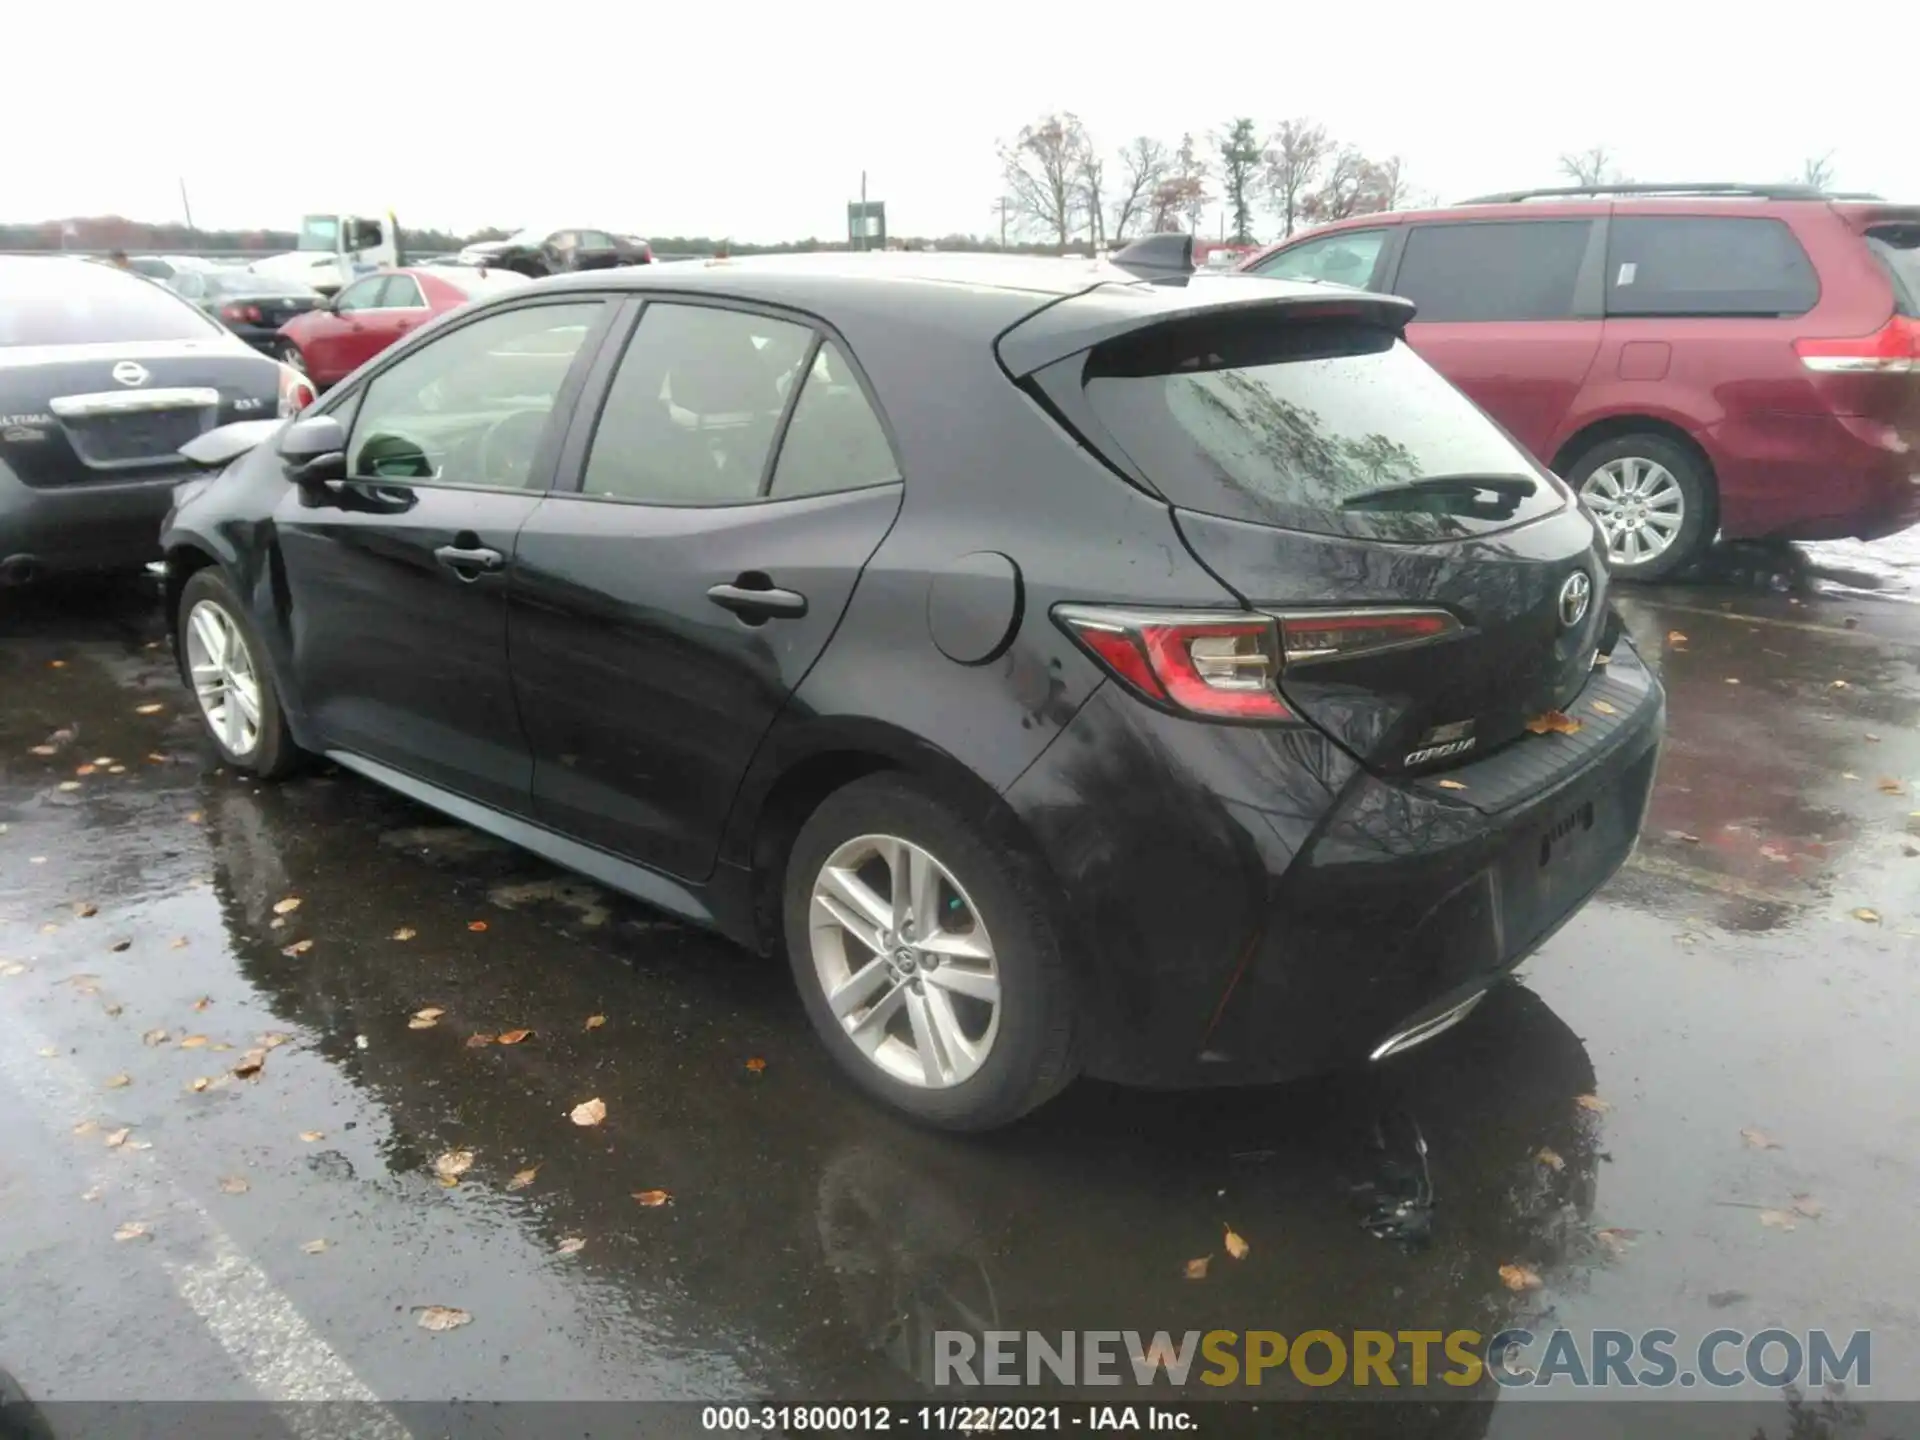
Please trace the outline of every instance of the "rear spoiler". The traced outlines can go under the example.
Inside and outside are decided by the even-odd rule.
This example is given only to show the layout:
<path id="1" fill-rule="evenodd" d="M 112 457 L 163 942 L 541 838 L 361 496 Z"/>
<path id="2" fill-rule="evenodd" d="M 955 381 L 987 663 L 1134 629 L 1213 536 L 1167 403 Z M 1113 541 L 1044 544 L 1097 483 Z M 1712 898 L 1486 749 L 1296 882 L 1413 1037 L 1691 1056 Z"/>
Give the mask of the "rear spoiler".
<path id="1" fill-rule="evenodd" d="M 1214 316 L 1237 317 L 1256 312 L 1269 312 L 1275 321 L 1344 319 L 1401 332 L 1417 311 L 1413 303 L 1402 298 L 1306 282 L 1277 281 L 1246 275 L 1198 276 L 1179 286 L 1109 281 L 1056 301 L 1014 325 L 1000 337 L 995 348 L 1002 364 L 1014 379 L 1022 379 L 1062 359 L 1119 337 L 1160 326 Z"/>
<path id="2" fill-rule="evenodd" d="M 1833 203 L 1832 209 L 1857 233 L 1863 233 L 1872 228 L 1884 226 L 1920 227 L 1920 205 L 1900 204 L 1864 200 L 1860 202 Z"/>

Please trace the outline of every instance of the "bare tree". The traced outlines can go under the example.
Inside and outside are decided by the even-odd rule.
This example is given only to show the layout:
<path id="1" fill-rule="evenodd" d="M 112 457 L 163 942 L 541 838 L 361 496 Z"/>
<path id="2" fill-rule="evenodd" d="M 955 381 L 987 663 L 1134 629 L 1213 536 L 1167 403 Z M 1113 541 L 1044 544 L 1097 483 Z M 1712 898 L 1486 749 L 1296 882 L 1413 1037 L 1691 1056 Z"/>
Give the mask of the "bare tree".
<path id="1" fill-rule="evenodd" d="M 1081 161 L 1087 147 L 1085 130 L 1079 119 L 1069 111 L 1048 115 L 1022 128 L 1012 142 L 1000 144 L 999 153 L 1012 212 L 1054 238 L 1064 250 L 1074 233 L 1081 200 Z"/>
<path id="2" fill-rule="evenodd" d="M 1378 213 L 1400 209 L 1408 206 L 1412 193 L 1412 187 L 1406 175 L 1403 159 L 1396 155 L 1382 162 L 1370 163 L 1367 171 L 1363 204 L 1355 213 Z"/>
<path id="3" fill-rule="evenodd" d="M 1259 189 L 1264 153 L 1252 118 L 1240 117 L 1229 122 L 1227 129 L 1216 137 L 1225 202 L 1231 218 L 1233 242 L 1241 244 L 1252 242 L 1253 206 Z"/>
<path id="4" fill-rule="evenodd" d="M 1265 155 L 1265 182 L 1267 194 L 1282 223 L 1283 238 L 1293 235 L 1302 216 L 1302 203 L 1333 147 L 1324 127 L 1302 118 L 1284 121 L 1278 128 Z"/>
<path id="5" fill-rule="evenodd" d="M 1367 212 L 1371 164 L 1354 146 L 1339 146 L 1325 164 L 1320 184 L 1301 199 L 1301 214 L 1313 223 L 1325 223 Z"/>
<path id="6" fill-rule="evenodd" d="M 1196 233 L 1207 208 L 1214 198 L 1207 188 L 1207 164 L 1201 157 L 1193 135 L 1188 133 L 1183 136 L 1175 157 L 1173 177 L 1178 197 L 1178 211 L 1190 233 Z"/>
<path id="7" fill-rule="evenodd" d="M 1833 162 L 1834 151 L 1829 151 L 1816 158 L 1809 158 L 1803 161 L 1800 183 L 1822 191 L 1830 189 L 1835 182 L 1836 172 Z"/>
<path id="8" fill-rule="evenodd" d="M 1120 154 L 1120 184 L 1115 205 L 1112 238 L 1116 243 L 1125 239 L 1131 224 L 1158 220 L 1159 216 L 1150 214 L 1159 188 L 1166 179 L 1170 161 L 1166 147 L 1159 141 L 1145 135 L 1136 138 Z"/>
<path id="9" fill-rule="evenodd" d="M 1090 248 L 1097 253 L 1105 241 L 1105 215 L 1103 193 L 1105 163 L 1090 139 L 1084 137 L 1078 161 L 1079 203 L 1088 223 Z"/>
<path id="10" fill-rule="evenodd" d="M 1587 150 L 1575 153 L 1563 153 L 1559 160 L 1559 167 L 1564 176 L 1576 184 L 1585 187 L 1623 183 L 1624 177 L 1617 167 L 1613 153 L 1605 145 L 1595 145 Z"/>

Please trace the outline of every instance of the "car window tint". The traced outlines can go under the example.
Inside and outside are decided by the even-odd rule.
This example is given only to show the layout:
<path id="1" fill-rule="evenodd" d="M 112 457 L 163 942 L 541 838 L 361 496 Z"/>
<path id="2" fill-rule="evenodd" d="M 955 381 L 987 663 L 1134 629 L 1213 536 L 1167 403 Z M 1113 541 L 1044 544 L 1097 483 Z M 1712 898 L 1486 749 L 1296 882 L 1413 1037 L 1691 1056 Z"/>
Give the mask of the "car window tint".
<path id="1" fill-rule="evenodd" d="M 596 302 L 530 306 L 489 315 L 430 340 L 373 378 L 358 406 L 349 445 L 350 475 L 518 490 L 534 484 L 533 463 L 567 374 L 602 305 Z"/>
<path id="2" fill-rule="evenodd" d="M 579 243 L 582 248 L 591 249 L 605 249 L 612 248 L 614 243 L 611 236 L 603 232 L 587 230 L 579 233 Z"/>
<path id="3" fill-rule="evenodd" d="M 1414 226 L 1409 232 L 1393 291 L 1418 305 L 1417 322 L 1513 321 L 1561 319 L 1573 317 L 1576 284 L 1591 232 L 1591 221 L 1580 219 Z"/>
<path id="4" fill-rule="evenodd" d="M 832 341 L 822 343 L 807 374 L 786 431 L 772 477 L 770 498 L 781 499 L 857 488 L 899 480 L 899 471 L 884 430 L 843 353 Z"/>
<path id="5" fill-rule="evenodd" d="M 181 271 L 168 278 L 166 283 L 185 299 L 198 300 L 204 297 L 207 291 L 207 281 L 201 276 L 193 272 Z"/>
<path id="6" fill-rule="evenodd" d="M 746 312 L 684 304 L 649 304 L 615 374 L 592 442 L 582 487 L 583 494 L 667 505 L 721 505 L 755 501 L 789 386 L 814 337 L 810 328 Z"/>
<path id="7" fill-rule="evenodd" d="M 1609 315 L 1630 316 L 1693 315 L 1799 315 L 1813 307 L 1820 291 L 1810 262 L 1785 222 L 1767 218 L 1615 216 L 1609 229 L 1607 307 Z"/>
<path id="8" fill-rule="evenodd" d="M 1312 280 L 1337 283 L 1365 289 L 1370 281 L 1381 249 L 1387 237 L 1386 230 L 1374 229 L 1344 232 L 1302 242 L 1253 267 L 1253 273 L 1271 278 Z"/>
<path id="9" fill-rule="evenodd" d="M 1920 317 L 1920 226 L 1903 225 L 1876 227 L 1868 231 L 1867 242 L 1870 251 L 1886 273 L 1894 291 L 1897 313 L 1908 318 Z"/>
<path id="10" fill-rule="evenodd" d="M 421 308 L 426 304 L 414 277 L 402 275 L 388 276 L 379 302 L 383 308 Z"/>
<path id="11" fill-rule="evenodd" d="M 385 277 L 376 276 L 358 281 L 339 292 L 336 303 L 336 310 L 346 312 L 375 308 L 380 304 L 380 294 L 385 286 Z"/>

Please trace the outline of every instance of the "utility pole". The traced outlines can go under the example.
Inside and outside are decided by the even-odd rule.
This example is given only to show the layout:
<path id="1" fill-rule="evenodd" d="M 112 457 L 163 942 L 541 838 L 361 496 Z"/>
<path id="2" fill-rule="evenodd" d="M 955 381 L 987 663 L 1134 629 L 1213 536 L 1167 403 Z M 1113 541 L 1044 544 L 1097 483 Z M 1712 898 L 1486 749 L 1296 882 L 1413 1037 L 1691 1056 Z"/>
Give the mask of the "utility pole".
<path id="1" fill-rule="evenodd" d="M 193 223 L 187 189 L 184 177 L 180 177 L 178 182 L 185 220 L 190 242 L 195 234 L 195 228 Z"/>
<path id="2" fill-rule="evenodd" d="M 1007 227 L 1010 202 L 1008 197 L 1002 196 L 997 203 L 1000 225 L 999 231 L 1000 237 L 1000 248 L 1004 251 L 1007 245 Z"/>

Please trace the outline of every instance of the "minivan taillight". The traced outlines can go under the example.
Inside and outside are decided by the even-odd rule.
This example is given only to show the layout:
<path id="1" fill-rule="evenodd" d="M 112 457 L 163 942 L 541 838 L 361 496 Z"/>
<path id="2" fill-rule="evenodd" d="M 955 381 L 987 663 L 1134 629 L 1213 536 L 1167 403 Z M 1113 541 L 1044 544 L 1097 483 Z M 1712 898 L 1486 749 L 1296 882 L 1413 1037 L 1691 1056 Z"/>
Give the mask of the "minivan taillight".
<path id="1" fill-rule="evenodd" d="M 1806 369 L 1824 373 L 1920 374 L 1920 321 L 1896 313 L 1881 330 L 1867 336 L 1833 339 L 1800 339 L 1793 343 Z"/>
<path id="2" fill-rule="evenodd" d="M 1064 605 L 1054 608 L 1054 617 L 1109 673 L 1139 697 L 1161 709 L 1205 718 L 1250 721 L 1293 721 L 1299 719 L 1274 687 L 1283 663 L 1278 622 L 1267 615 L 1240 612 L 1158 611 Z"/>

